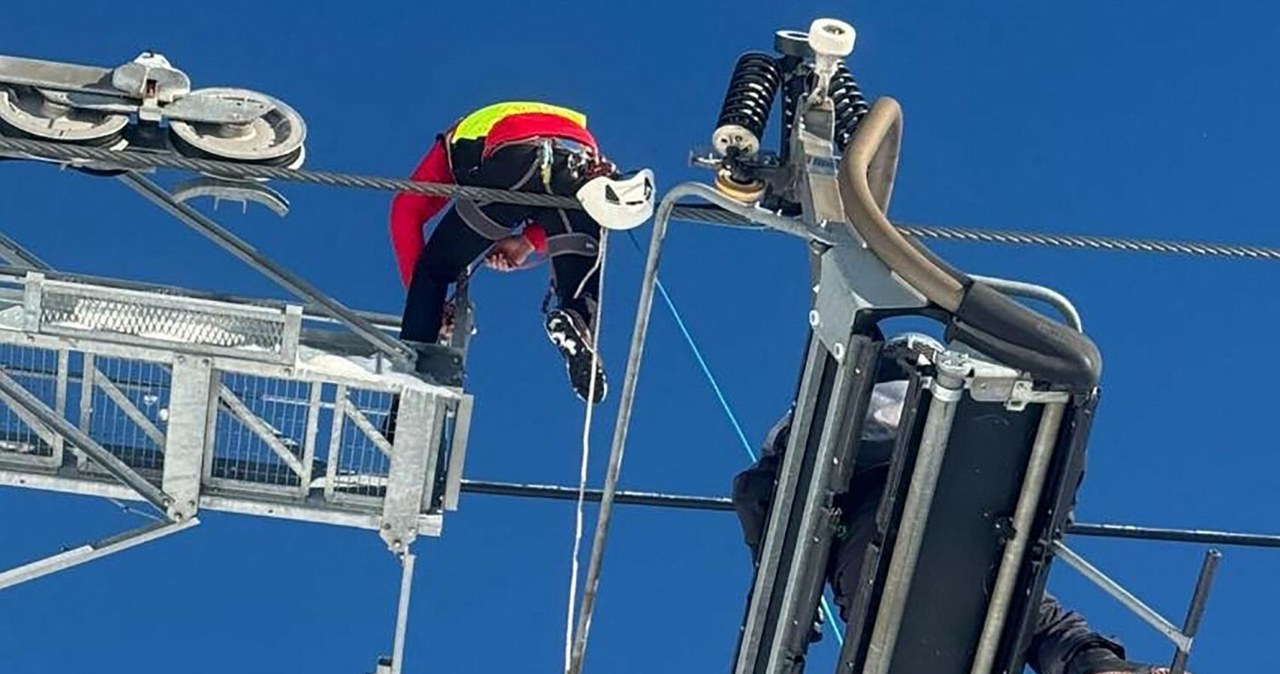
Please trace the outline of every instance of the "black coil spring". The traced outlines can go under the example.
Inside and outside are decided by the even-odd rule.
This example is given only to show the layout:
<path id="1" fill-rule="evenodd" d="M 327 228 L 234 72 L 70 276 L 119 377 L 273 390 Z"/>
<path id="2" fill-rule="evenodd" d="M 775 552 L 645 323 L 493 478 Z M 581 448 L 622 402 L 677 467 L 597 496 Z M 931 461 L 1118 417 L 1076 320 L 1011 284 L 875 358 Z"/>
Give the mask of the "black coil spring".
<path id="1" fill-rule="evenodd" d="M 738 125 L 750 131 L 758 139 L 762 139 L 772 107 L 782 80 L 782 74 L 775 58 L 771 55 L 759 52 L 750 52 L 741 56 L 735 64 L 717 122 L 717 128 L 729 125 Z"/>
<path id="2" fill-rule="evenodd" d="M 786 81 L 783 91 L 782 128 L 780 153 L 783 159 L 788 159 L 790 152 L 790 140 L 795 124 L 795 118 L 798 99 L 804 95 L 807 85 L 806 78 L 802 76 L 791 76 Z"/>
<path id="3" fill-rule="evenodd" d="M 848 144 L 861 120 L 869 110 L 869 105 L 850 71 L 844 63 L 839 63 L 836 72 L 831 79 L 829 93 L 834 105 L 835 128 L 834 138 L 838 149 L 842 150 Z"/>

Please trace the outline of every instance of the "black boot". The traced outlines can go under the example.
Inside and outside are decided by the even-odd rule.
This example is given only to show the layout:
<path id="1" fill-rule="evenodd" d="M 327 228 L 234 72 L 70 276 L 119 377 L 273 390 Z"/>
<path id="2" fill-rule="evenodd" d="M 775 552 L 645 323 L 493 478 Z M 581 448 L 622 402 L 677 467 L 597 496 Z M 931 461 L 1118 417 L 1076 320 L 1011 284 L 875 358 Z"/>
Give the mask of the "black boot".
<path id="1" fill-rule="evenodd" d="M 607 394 L 607 383 L 603 363 L 596 351 L 587 324 L 578 313 L 570 309 L 556 309 L 548 312 L 545 324 L 546 331 L 549 339 L 558 349 L 565 359 L 569 378 L 573 389 L 580 399 L 588 401 L 592 379 L 592 359 L 596 360 L 595 377 L 594 403 L 598 404 L 604 400 Z"/>
<path id="2" fill-rule="evenodd" d="M 416 351 L 417 357 L 415 373 L 430 382 L 442 386 L 457 387 L 462 386 L 464 377 L 463 354 L 461 349 L 444 345 L 407 341 L 405 343 Z"/>

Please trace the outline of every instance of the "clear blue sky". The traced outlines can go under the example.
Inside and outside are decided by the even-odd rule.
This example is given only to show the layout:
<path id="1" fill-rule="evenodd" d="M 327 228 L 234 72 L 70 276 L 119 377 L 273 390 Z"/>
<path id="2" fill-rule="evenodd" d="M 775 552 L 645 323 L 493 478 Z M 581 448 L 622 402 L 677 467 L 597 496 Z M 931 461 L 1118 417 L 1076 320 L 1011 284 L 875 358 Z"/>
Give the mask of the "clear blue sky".
<path id="1" fill-rule="evenodd" d="M 163 51 L 201 86 L 236 85 L 276 94 L 307 116 L 311 168 L 406 176 L 441 127 L 472 107 L 501 99 L 534 97 L 583 109 L 608 152 L 624 166 L 653 166 L 663 187 L 708 176 L 685 167 L 690 146 L 707 143 L 733 60 L 744 49 L 769 49 L 775 28 L 803 29 L 818 16 L 843 17 L 860 30 L 852 67 L 869 94 L 894 96 L 905 106 L 907 139 L 892 214 L 910 222 L 1280 245 L 1273 208 L 1280 93 L 1274 74 L 1278 7 L 1267 2 L 1143 4 L 1087 1 L 1049 7 L 1002 0 L 963 7 L 942 0 L 900 2 L 578 3 L 320 3 L 227 1 L 136 6 L 68 0 L 59 4 L 8 3 L 0 35 L 3 53 L 108 65 L 150 48 Z M 964 270 L 1046 283 L 1072 296 L 1105 356 L 1105 391 L 1078 517 L 1085 520 L 1280 532 L 1272 398 L 1264 392 L 1280 311 L 1272 296 L 1280 266 L 1266 263 L 939 243 L 935 249 Z M 389 648 L 399 567 L 371 532 L 206 513 L 203 526 L 174 538 L 0 594 L 0 670 L 8 674 L 364 672 Z M 422 541 L 411 625 L 408 672 L 549 672 L 560 666 L 572 523 L 571 504 L 466 496 L 440 538 Z M 750 576 L 750 562 L 732 514 L 621 509 L 616 516 L 589 650 L 588 673 L 717 672 L 727 669 Z M 792 239 L 675 224 L 662 272 L 754 443 L 785 408 L 799 361 L 807 303 L 803 247 Z M 0 227 L 64 270 L 278 297 L 268 282 L 116 183 L 29 165 L 4 164 L 0 192 Z M 483 275 L 476 284 L 481 324 L 469 384 L 478 401 L 466 475 L 473 478 L 568 484 L 576 481 L 582 410 L 539 326 L 545 267 L 524 275 Z M 656 308 L 622 483 L 628 487 L 723 495 L 747 458 L 668 314 Z M 350 306 L 398 313 L 402 296 L 386 237 L 387 194 L 289 185 L 290 217 L 221 208 L 218 219 Z M 1228 549 L 1193 661 L 1197 672 L 1267 671 L 1280 633 L 1277 552 Z M 6 567 L 140 523 L 104 501 L 6 489 L 0 493 L 0 564 Z M 1074 545 L 1156 607 L 1180 622 L 1202 552 L 1198 546 L 1076 539 Z M 1104 630 L 1121 635 L 1140 658 L 1166 661 L 1173 648 L 1102 593 L 1059 566 L 1051 588 Z M 618 238 L 607 269 L 604 352 L 615 382 L 620 382 L 641 267 L 640 257 Z M 592 481 L 601 479 L 617 395 L 598 416 Z M 813 672 L 824 672 L 834 647 L 830 638 L 815 650 Z"/>

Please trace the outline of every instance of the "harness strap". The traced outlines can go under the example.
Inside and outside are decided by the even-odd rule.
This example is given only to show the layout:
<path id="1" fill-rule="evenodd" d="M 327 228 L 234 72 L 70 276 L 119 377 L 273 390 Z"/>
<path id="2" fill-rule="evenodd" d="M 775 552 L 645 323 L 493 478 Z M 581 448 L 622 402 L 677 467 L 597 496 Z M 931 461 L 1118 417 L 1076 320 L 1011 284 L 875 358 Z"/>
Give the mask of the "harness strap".
<path id="1" fill-rule="evenodd" d="M 550 259 L 562 255 L 578 255 L 588 257 L 597 257 L 599 249 L 599 244 L 595 238 L 585 233 L 565 233 L 551 236 L 547 238 L 547 254 Z"/>
<path id="2" fill-rule="evenodd" d="M 457 200 L 456 205 L 457 211 L 462 220 L 475 232 L 486 239 L 494 241 L 500 240 L 511 235 L 511 229 L 497 222 L 488 216 L 475 202 L 468 200 Z"/>

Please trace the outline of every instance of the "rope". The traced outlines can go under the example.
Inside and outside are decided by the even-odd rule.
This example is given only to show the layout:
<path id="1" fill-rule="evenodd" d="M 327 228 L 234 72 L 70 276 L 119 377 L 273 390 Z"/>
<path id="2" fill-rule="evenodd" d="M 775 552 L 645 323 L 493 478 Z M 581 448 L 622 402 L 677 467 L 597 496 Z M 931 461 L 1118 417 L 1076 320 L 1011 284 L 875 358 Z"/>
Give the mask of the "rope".
<path id="1" fill-rule="evenodd" d="M 677 325 L 717 398 L 750 460 L 754 464 L 758 459 L 757 454 L 748 440 L 738 419 L 704 357 L 693 336 L 687 327 L 680 312 L 660 280 L 655 279 L 655 285 L 666 306 L 671 313 Z M 844 637 L 837 627 L 834 613 L 824 592 L 821 598 L 821 609 L 834 636 L 841 647 L 844 643 Z M 629 230 L 629 237 L 637 253 L 643 257 L 644 252 L 634 234 L 634 230 Z"/>
<path id="2" fill-rule="evenodd" d="M 573 634 L 577 606 L 576 597 L 579 573 L 581 545 L 584 529 L 584 508 L 587 484 L 590 449 L 590 431 L 592 425 L 599 353 L 599 338 L 603 305 L 604 275 L 609 230 L 601 228 L 600 233 L 600 243 L 595 267 L 586 275 L 574 295 L 579 295 L 590 276 L 598 270 L 599 276 L 592 342 L 592 357 L 583 434 L 579 482 L 577 493 L 575 521 L 575 532 L 571 562 L 571 579 L 569 591 L 565 635 L 564 665 L 566 674 L 571 671 Z"/>
<path id="3" fill-rule="evenodd" d="M 333 172 L 286 168 L 184 157 L 177 155 L 128 150 L 118 150 L 6 137 L 0 137 L 0 153 L 28 159 L 77 163 L 93 162 L 133 170 L 163 167 L 233 178 L 252 178 L 304 183 L 333 187 L 416 193 L 432 196 L 467 198 L 472 200 L 582 210 L 582 206 L 575 198 L 533 193 L 413 181 Z M 1133 252 L 1151 254 L 1171 254 L 1280 261 L 1280 248 L 1272 247 L 1013 231 L 911 224 L 898 224 L 899 231 L 917 238 Z M 678 220 L 756 229 L 766 229 L 719 207 L 686 205 L 674 207 L 672 217 Z"/>
<path id="4" fill-rule="evenodd" d="M 719 384 L 679 311 L 659 278 L 655 280 L 655 285 L 666 306 L 671 313 L 678 327 L 710 385 L 742 445 L 753 463 L 757 460 L 756 454 Z M 643 257 L 644 251 L 632 229 L 627 234 L 637 253 Z"/>

